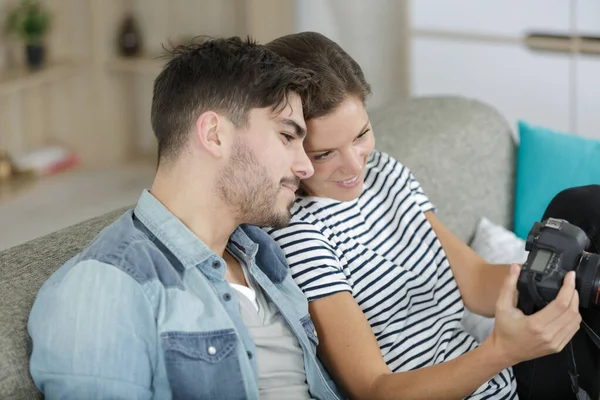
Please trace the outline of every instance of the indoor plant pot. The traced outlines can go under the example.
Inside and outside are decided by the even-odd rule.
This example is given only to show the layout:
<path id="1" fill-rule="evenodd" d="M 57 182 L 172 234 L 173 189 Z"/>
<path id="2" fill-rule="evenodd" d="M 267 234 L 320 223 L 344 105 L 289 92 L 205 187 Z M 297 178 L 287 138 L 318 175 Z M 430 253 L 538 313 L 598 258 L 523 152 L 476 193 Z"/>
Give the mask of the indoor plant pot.
<path id="1" fill-rule="evenodd" d="M 8 22 L 9 30 L 19 36 L 24 43 L 25 58 L 29 68 L 34 69 L 38 69 L 44 65 L 46 57 L 45 39 L 50 27 L 50 13 L 42 7 L 39 1 L 35 0 L 21 0 L 18 6 L 10 13 Z"/>

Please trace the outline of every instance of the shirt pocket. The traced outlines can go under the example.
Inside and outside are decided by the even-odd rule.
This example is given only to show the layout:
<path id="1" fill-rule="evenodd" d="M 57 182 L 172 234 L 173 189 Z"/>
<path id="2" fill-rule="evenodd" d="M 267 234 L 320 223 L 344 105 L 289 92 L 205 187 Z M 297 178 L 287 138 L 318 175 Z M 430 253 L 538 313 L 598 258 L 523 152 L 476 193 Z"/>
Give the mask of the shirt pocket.
<path id="1" fill-rule="evenodd" d="M 211 398 L 234 399 L 246 399 L 246 394 L 237 352 L 238 340 L 237 335 L 233 329 L 205 332 L 164 332 L 161 336 L 165 358 L 165 364 L 173 398 L 178 399 L 202 399 Z"/>
<path id="2" fill-rule="evenodd" d="M 311 349 L 315 355 L 316 353 L 316 349 L 319 343 L 317 334 L 316 329 L 311 319 L 309 314 L 308 314 L 300 320 L 301 323 L 308 338 L 311 345 Z"/>

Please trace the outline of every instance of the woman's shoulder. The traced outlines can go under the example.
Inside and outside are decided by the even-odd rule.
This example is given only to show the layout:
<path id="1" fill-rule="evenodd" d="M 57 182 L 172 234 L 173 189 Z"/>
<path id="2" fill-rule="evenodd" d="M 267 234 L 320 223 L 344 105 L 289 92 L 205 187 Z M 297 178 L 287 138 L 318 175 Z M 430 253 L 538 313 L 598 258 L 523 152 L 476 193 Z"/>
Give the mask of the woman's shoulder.
<path id="1" fill-rule="evenodd" d="M 296 204 L 293 209 L 292 216 L 288 225 L 284 227 L 276 228 L 269 227 L 264 229 L 271 237 L 277 241 L 286 240 L 290 238 L 312 238 L 324 236 L 322 226 L 319 220 L 313 215 L 301 207 Z"/>
<path id="2" fill-rule="evenodd" d="M 387 178 L 391 176 L 395 180 L 403 177 L 407 179 L 410 175 L 410 170 L 399 161 L 387 153 L 376 150 L 375 149 L 370 155 L 367 162 L 366 173 L 372 177 L 367 180 L 367 188 L 371 186 L 368 182 L 374 184 L 379 181 L 391 182 Z"/>
<path id="3" fill-rule="evenodd" d="M 367 163 L 367 169 L 375 169 L 379 170 L 383 172 L 389 171 L 400 170 L 406 168 L 401 162 L 389 154 L 385 152 L 377 150 L 373 150 L 369 156 Z"/>
<path id="4" fill-rule="evenodd" d="M 265 228 L 266 231 L 279 245 L 293 243 L 301 241 L 307 243 L 318 243 L 329 248 L 333 248 L 337 246 L 339 233 L 330 226 L 324 215 L 328 214 L 325 211 L 319 212 L 303 207 L 300 201 L 297 200 L 292 210 L 292 216 L 288 225 L 280 228 Z M 312 205 L 317 210 L 319 210 L 319 206 Z"/>

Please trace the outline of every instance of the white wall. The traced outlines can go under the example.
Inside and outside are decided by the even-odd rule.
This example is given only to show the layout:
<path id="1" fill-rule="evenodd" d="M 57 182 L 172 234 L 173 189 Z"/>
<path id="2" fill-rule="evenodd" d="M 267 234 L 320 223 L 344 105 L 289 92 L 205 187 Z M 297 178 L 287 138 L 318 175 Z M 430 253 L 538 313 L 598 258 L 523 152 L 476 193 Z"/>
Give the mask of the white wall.
<path id="1" fill-rule="evenodd" d="M 539 51 L 528 48 L 523 40 L 530 32 L 556 33 L 566 35 L 581 33 L 600 35 L 600 1 L 593 0 L 465 0 L 413 0 L 411 4 L 411 66 L 410 93 L 417 96 L 450 94 L 467 96 L 487 102 L 499 110 L 516 129 L 517 121 L 521 119 L 553 129 L 585 136 L 600 138 L 600 88 L 600 55 L 581 56 L 568 51 L 560 52 Z"/>
<path id="2" fill-rule="evenodd" d="M 570 0 L 450 0 L 412 0 L 411 5 L 411 23 L 414 28 L 428 30 L 482 34 L 501 36 L 520 37 L 529 29 L 550 30 L 569 30 Z"/>

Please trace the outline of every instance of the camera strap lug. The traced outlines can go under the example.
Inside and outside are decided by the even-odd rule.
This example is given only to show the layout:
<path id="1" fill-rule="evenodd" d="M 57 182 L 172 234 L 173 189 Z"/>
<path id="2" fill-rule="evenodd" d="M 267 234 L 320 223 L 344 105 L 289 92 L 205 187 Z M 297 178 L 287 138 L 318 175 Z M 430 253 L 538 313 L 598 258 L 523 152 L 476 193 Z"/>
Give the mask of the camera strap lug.
<path id="1" fill-rule="evenodd" d="M 569 368 L 568 372 L 570 377 L 572 389 L 576 396 L 576 400 L 591 400 L 588 394 L 583 389 L 579 387 L 578 381 L 579 375 L 577 371 L 572 343 L 573 342 L 569 341 L 567 353 Z"/>

